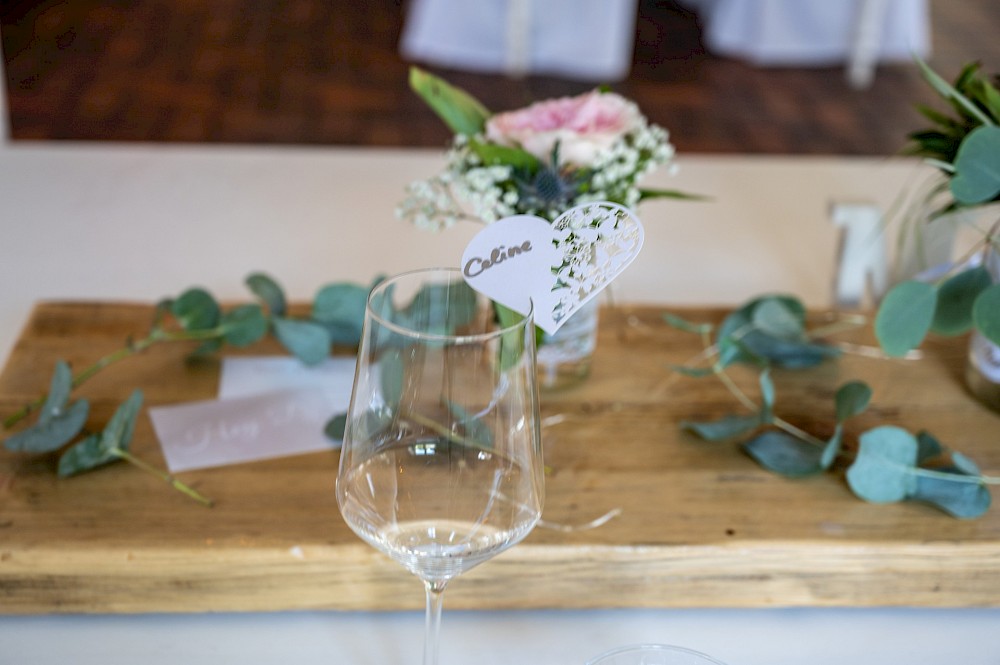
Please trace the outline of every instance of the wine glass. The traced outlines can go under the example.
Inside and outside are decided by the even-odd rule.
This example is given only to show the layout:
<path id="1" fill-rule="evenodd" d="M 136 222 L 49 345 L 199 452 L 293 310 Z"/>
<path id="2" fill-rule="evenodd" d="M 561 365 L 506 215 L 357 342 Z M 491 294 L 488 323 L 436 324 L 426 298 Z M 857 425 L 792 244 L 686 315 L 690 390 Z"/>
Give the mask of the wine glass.
<path id="1" fill-rule="evenodd" d="M 724 665 L 723 663 L 702 653 L 676 646 L 659 644 L 637 644 L 617 648 L 603 654 L 589 661 L 586 665 Z"/>
<path id="2" fill-rule="evenodd" d="M 535 333 L 531 311 L 525 317 L 497 307 L 464 283 L 458 270 L 435 269 L 411 272 L 383 281 L 369 295 L 337 479 L 337 500 L 346 523 L 364 540 L 396 561 L 424 582 L 426 593 L 425 665 L 436 665 L 443 591 L 451 579 L 523 540 L 540 518 L 543 500 L 543 474 L 535 363 Z"/>

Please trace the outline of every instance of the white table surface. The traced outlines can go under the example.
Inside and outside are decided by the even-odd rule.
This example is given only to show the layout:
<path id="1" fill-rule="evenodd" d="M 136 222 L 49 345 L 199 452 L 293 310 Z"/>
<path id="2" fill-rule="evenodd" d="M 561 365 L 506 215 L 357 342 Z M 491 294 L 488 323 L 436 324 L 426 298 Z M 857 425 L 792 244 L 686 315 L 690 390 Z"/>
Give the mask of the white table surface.
<path id="1" fill-rule="evenodd" d="M 476 227 L 469 225 L 438 236 L 414 230 L 394 218 L 393 210 L 407 181 L 431 174 L 443 161 L 439 151 L 0 143 L 0 357 L 6 357 L 33 302 L 39 299 L 126 299 L 152 301 L 198 283 L 227 299 L 247 298 L 242 281 L 250 271 L 265 270 L 282 282 L 293 299 L 309 299 L 320 284 L 341 280 L 368 281 L 374 274 L 455 262 Z M 830 201 L 872 201 L 887 209 L 903 188 L 917 185 L 924 171 L 908 161 L 861 158 L 798 158 L 682 155 L 678 176 L 659 175 L 648 183 L 712 194 L 711 203 L 650 202 L 639 211 L 646 226 L 646 248 L 615 289 L 619 300 L 676 304 L 734 304 L 765 291 L 793 291 L 814 307 L 830 304 L 838 232 L 827 216 Z M 1000 609 L 733 609 L 447 612 L 446 601 L 442 654 L 444 664 L 580 663 L 613 646 L 640 641 L 672 642 L 705 651 L 733 665 L 1000 665 Z M 422 614 L 299 612 L 267 614 L 93 616 L 0 616 L 0 665 L 127 664 L 322 663 L 371 665 L 420 662 Z"/>

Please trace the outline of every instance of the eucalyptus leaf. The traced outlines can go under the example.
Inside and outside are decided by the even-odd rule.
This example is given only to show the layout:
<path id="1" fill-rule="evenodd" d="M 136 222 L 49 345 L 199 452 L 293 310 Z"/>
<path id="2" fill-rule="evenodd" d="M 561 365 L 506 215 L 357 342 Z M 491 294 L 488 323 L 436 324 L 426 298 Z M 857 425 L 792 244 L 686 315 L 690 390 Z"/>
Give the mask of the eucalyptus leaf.
<path id="1" fill-rule="evenodd" d="M 956 470 L 964 474 L 971 476 L 977 476 L 982 475 L 978 465 L 969 457 L 957 451 L 952 451 L 951 455 L 952 461 Z"/>
<path id="2" fill-rule="evenodd" d="M 324 428 L 324 433 L 326 437 L 334 441 L 343 442 L 344 438 L 347 421 L 347 413 L 342 413 L 334 416 L 327 422 Z"/>
<path id="3" fill-rule="evenodd" d="M 261 307 L 255 304 L 247 304 L 235 308 L 223 314 L 221 322 L 222 333 L 224 341 L 237 347 L 247 346 L 260 340 L 267 334 L 268 322 Z"/>
<path id="4" fill-rule="evenodd" d="M 973 306 L 972 316 L 976 329 L 985 337 L 995 345 L 1000 345 L 1000 283 L 991 286 L 979 294 Z"/>
<path id="5" fill-rule="evenodd" d="M 861 381 L 851 381 L 842 385 L 838 390 L 835 396 L 836 417 L 838 424 L 862 413 L 868 408 L 872 395 L 872 390 L 867 384 Z"/>
<path id="6" fill-rule="evenodd" d="M 59 360 L 56 364 L 50 383 L 48 394 L 39 415 L 40 419 L 44 420 L 49 418 L 58 417 L 68 402 L 73 386 L 73 380 L 71 368 L 65 361 Z"/>
<path id="7" fill-rule="evenodd" d="M 918 451 L 917 461 L 918 465 L 922 465 L 927 461 L 939 457 L 944 454 L 945 449 L 938 439 L 925 430 L 923 430 L 917 433 Z"/>
<path id="8" fill-rule="evenodd" d="M 141 390 L 135 390 L 125 402 L 120 405 L 104 429 L 100 434 L 92 435 L 69 448 L 60 458 L 58 468 L 58 475 L 62 477 L 72 476 L 114 461 L 121 458 L 130 445 L 139 411 L 144 399 Z"/>
<path id="9" fill-rule="evenodd" d="M 780 430 L 765 430 L 742 445 L 743 450 L 763 467 L 786 477 L 795 478 L 809 476 L 824 470 L 821 460 L 822 449 Z"/>
<path id="10" fill-rule="evenodd" d="M 762 423 L 768 423 L 772 421 L 773 417 L 773 408 L 775 400 L 775 391 L 773 382 L 771 378 L 769 370 L 766 369 L 759 374 L 758 380 L 760 388 L 762 402 L 762 406 L 759 418 Z"/>
<path id="11" fill-rule="evenodd" d="M 101 446 L 101 434 L 97 433 L 88 436 L 71 447 L 60 457 L 57 472 L 60 477 L 69 477 L 111 462 L 118 459 L 117 455 L 110 453 Z"/>
<path id="12" fill-rule="evenodd" d="M 878 310 L 875 321 L 875 334 L 882 348 L 888 356 L 901 356 L 920 345 L 930 328 L 933 320 L 937 301 L 937 291 L 933 285 L 917 281 L 911 280 L 898 283 L 887 293 Z"/>
<path id="13" fill-rule="evenodd" d="M 326 327 L 333 343 L 355 345 L 360 341 L 369 289 L 350 283 L 337 283 L 324 286 L 317 294 L 312 305 L 312 318 Z"/>
<path id="14" fill-rule="evenodd" d="M 930 477 L 918 476 L 910 498 L 930 504 L 956 518 L 969 519 L 979 517 L 987 511 L 991 504 L 991 496 L 987 487 L 981 483 L 976 483 L 958 479 L 952 480 L 938 476 Z"/>
<path id="15" fill-rule="evenodd" d="M 753 310 L 751 317 L 752 322 L 755 327 L 766 335 L 780 339 L 798 341 L 804 339 L 804 322 L 801 316 L 797 315 L 795 311 L 779 298 L 770 298 L 758 304 Z"/>
<path id="16" fill-rule="evenodd" d="M 307 365 L 315 365 L 322 361 L 329 356 L 331 344 L 329 334 L 323 326 L 317 323 L 296 319 L 279 317 L 273 319 L 273 323 L 275 335 L 284 347 L 303 363 Z"/>
<path id="17" fill-rule="evenodd" d="M 954 164 L 956 171 L 950 182 L 950 189 L 956 200 L 963 205 L 973 205 L 993 200 L 1000 194 L 1000 126 L 982 126 L 973 130 L 962 140 L 955 158 Z"/>
<path id="18" fill-rule="evenodd" d="M 742 435 L 755 429 L 762 424 L 760 414 L 739 416 L 735 415 L 728 415 L 720 419 L 712 421 L 681 421 L 680 427 L 695 434 L 706 441 L 721 441 Z"/>
<path id="19" fill-rule="evenodd" d="M 383 353 L 378 361 L 378 368 L 381 394 L 384 402 L 390 409 L 395 410 L 398 406 L 402 397 L 404 372 L 404 362 L 402 356 L 403 350 L 398 348 L 392 348 Z"/>
<path id="20" fill-rule="evenodd" d="M 788 369 L 802 369 L 816 366 L 828 359 L 839 357 L 842 352 L 835 347 L 825 344 L 805 341 L 803 342 L 778 338 L 764 333 L 758 330 L 752 330 L 734 342 L 743 349 L 745 360 L 760 359 L 778 367 Z"/>
<path id="21" fill-rule="evenodd" d="M 918 450 L 917 438 L 905 430 L 892 426 L 879 426 L 860 435 L 858 454 L 846 474 L 849 486 L 859 498 L 872 503 L 889 503 L 904 500 L 915 490 L 916 482 L 915 474 Z"/>
<path id="22" fill-rule="evenodd" d="M 961 334 L 969 331 L 973 325 L 972 313 L 974 302 L 981 292 L 990 286 L 991 278 L 987 270 L 980 266 L 959 272 L 947 280 L 940 286 L 931 330 L 938 334 L 949 336 Z"/>
<path id="23" fill-rule="evenodd" d="M 457 424 L 465 431 L 465 438 L 476 447 L 486 449 L 492 449 L 494 442 L 493 432 L 480 418 L 452 400 L 447 400 L 446 404 L 451 414 L 457 419 Z"/>
<path id="24" fill-rule="evenodd" d="M 475 135 L 482 132 L 490 113 L 480 102 L 466 92 L 455 87 L 443 80 L 417 67 L 411 67 L 409 75 L 410 86 L 435 112 L 453 132 L 469 136 Z"/>
<path id="25" fill-rule="evenodd" d="M 199 288 L 193 288 L 186 291 L 180 296 L 171 302 L 171 313 L 185 330 L 191 331 L 212 329 L 217 325 L 221 315 L 221 309 L 213 296 L 203 289 Z"/>
<path id="26" fill-rule="evenodd" d="M 4 445 L 8 450 L 21 452 L 36 453 L 44 453 L 58 449 L 70 441 L 84 428 L 89 412 L 89 404 L 87 400 L 81 399 L 62 409 L 58 415 L 41 418 L 33 425 L 9 437 L 4 441 Z"/>
<path id="27" fill-rule="evenodd" d="M 245 282 L 248 287 L 268 308 L 272 316 L 279 317 L 284 316 L 287 310 L 287 305 L 284 291 L 276 281 L 264 273 L 252 273 L 246 278 Z"/>
<path id="28" fill-rule="evenodd" d="M 835 427 L 834 434 L 824 447 L 820 455 L 819 463 L 822 469 L 829 469 L 840 453 L 842 446 L 843 430 L 843 426 L 839 421 Z"/>

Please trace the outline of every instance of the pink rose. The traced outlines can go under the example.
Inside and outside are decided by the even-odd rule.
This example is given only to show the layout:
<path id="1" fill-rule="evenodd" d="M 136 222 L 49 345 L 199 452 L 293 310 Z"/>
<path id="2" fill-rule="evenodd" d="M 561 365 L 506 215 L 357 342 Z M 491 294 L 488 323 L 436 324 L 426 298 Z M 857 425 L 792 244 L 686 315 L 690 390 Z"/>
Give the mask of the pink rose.
<path id="1" fill-rule="evenodd" d="M 582 95 L 539 102 L 519 110 L 493 115 L 486 124 L 486 137 L 500 145 L 517 146 L 546 162 L 550 159 L 554 145 L 559 142 L 559 159 L 561 163 L 581 167 L 592 166 L 601 154 L 627 133 L 641 126 L 644 120 L 636 105 L 617 94 L 592 91 Z"/>

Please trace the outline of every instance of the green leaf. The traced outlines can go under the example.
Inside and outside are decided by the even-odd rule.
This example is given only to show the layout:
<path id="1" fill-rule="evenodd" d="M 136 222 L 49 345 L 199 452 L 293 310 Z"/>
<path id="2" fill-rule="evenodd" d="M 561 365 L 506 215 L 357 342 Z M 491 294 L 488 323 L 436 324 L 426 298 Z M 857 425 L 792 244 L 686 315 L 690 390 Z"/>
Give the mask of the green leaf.
<path id="1" fill-rule="evenodd" d="M 450 400 L 446 400 L 447 407 L 452 415 L 459 420 L 457 423 L 465 432 L 465 437 L 480 448 L 491 449 L 494 444 L 494 439 L 492 430 L 476 415 L 469 412 L 459 404 Z"/>
<path id="2" fill-rule="evenodd" d="M 277 338 L 284 347 L 302 362 L 308 365 L 317 364 L 329 356 L 331 344 L 329 334 L 323 326 L 317 323 L 296 319 L 278 317 L 273 319 L 274 330 Z"/>
<path id="3" fill-rule="evenodd" d="M 918 451 L 917 439 L 905 430 L 892 426 L 881 426 L 863 433 L 859 440 L 860 444 L 856 459 L 847 471 L 847 480 L 851 489 L 860 498 L 871 503 L 888 503 L 900 501 L 906 498 L 914 491 L 916 484 L 915 470 Z"/>
<path id="4" fill-rule="evenodd" d="M 950 182 L 950 189 L 956 200 L 963 205 L 973 205 L 993 200 L 1000 194 L 1000 127 L 992 126 L 983 126 L 973 130 L 964 138 L 957 152 L 954 163 L 956 171 Z"/>
<path id="5" fill-rule="evenodd" d="M 987 116 L 971 101 L 934 71 L 920 58 L 915 59 L 924 77 L 933 88 L 944 98 L 954 101 L 970 115 L 975 118 L 983 125 L 993 125 L 992 120 Z"/>
<path id="6" fill-rule="evenodd" d="M 867 409 L 872 395 L 872 390 L 867 384 L 861 381 L 852 381 L 844 384 L 839 388 L 835 396 L 836 419 L 838 423 L 842 423 L 852 417 L 859 415 Z"/>
<path id="7" fill-rule="evenodd" d="M 466 92 L 427 72 L 416 67 L 411 67 L 409 75 L 410 86 L 446 124 L 455 133 L 471 136 L 482 132 L 490 113 L 480 102 Z"/>
<path id="8" fill-rule="evenodd" d="M 41 418 L 34 425 L 19 432 L 9 437 L 4 441 L 4 445 L 8 450 L 21 452 L 38 453 L 50 452 L 63 446 L 75 437 L 82 429 L 86 422 L 89 412 L 89 404 L 87 400 L 81 399 L 60 411 L 58 415 Z"/>
<path id="9" fill-rule="evenodd" d="M 991 496 L 987 487 L 981 483 L 975 483 L 959 479 L 967 477 L 957 474 L 958 478 L 951 480 L 938 476 L 931 477 L 917 476 L 915 487 L 910 497 L 911 499 L 928 503 L 957 518 L 970 519 L 983 515 L 991 506 Z"/>
<path id="10" fill-rule="evenodd" d="M 312 318 L 326 327 L 333 343 L 355 345 L 360 341 L 369 289 L 356 284 L 346 283 L 335 283 L 323 287 L 316 295 L 312 309 Z"/>
<path id="11" fill-rule="evenodd" d="M 1000 283 L 991 286 L 979 294 L 973 306 L 972 317 L 975 327 L 980 333 L 995 345 L 1000 345 Z"/>
<path id="12" fill-rule="evenodd" d="M 744 434 L 758 427 L 761 423 L 761 418 L 759 414 L 740 416 L 728 415 L 718 420 L 701 422 L 693 421 L 684 421 L 679 424 L 681 428 L 691 432 L 708 441 L 720 441 Z"/>
<path id="13" fill-rule="evenodd" d="M 843 426 L 839 421 L 835 427 L 834 434 L 823 448 L 820 456 L 819 463 L 822 469 L 826 470 L 831 467 L 836 458 L 840 453 L 842 445 L 843 430 Z"/>
<path id="14" fill-rule="evenodd" d="M 713 198 L 703 195 L 683 192 L 678 190 L 659 189 L 639 188 L 639 202 L 652 199 L 662 198 L 666 198 L 678 200 L 703 201 L 711 201 Z"/>
<path id="15" fill-rule="evenodd" d="M 800 341 L 804 336 L 804 321 L 799 314 L 779 298 L 770 298 L 759 303 L 753 310 L 751 320 L 754 326 L 760 331 L 766 335 L 780 339 Z"/>
<path id="16" fill-rule="evenodd" d="M 524 355 L 526 337 L 523 328 L 518 327 L 502 334 L 500 339 L 499 358 L 499 368 L 505 372 L 516 366 Z M 523 320 L 525 317 L 519 313 L 498 303 L 494 302 L 494 309 L 496 313 L 499 326 L 503 329 L 510 328 Z"/>
<path id="17" fill-rule="evenodd" d="M 830 358 L 838 357 L 842 353 L 839 349 L 825 344 L 810 342 L 801 342 L 774 337 L 757 330 L 749 331 L 735 343 L 742 348 L 746 357 L 761 359 L 780 368 L 791 369 L 797 369 L 813 367 Z"/>
<path id="18" fill-rule="evenodd" d="M 381 356 L 378 361 L 380 387 L 384 403 L 391 409 L 395 411 L 399 404 L 402 397 L 404 372 L 404 362 L 402 356 L 403 351 L 397 347 L 386 350 Z"/>
<path id="19" fill-rule="evenodd" d="M 476 314 L 478 303 L 477 293 L 463 280 L 454 283 L 429 285 L 420 289 L 401 314 L 407 317 L 413 317 L 416 313 L 425 321 L 445 321 L 440 333 L 449 334 L 472 321 Z"/>
<path id="20" fill-rule="evenodd" d="M 772 421 L 773 415 L 773 408 L 775 400 L 775 391 L 773 383 L 771 379 L 769 370 L 765 369 L 760 373 L 758 378 L 760 389 L 762 402 L 762 406 L 759 418 L 762 423 L 768 423 Z"/>
<path id="21" fill-rule="evenodd" d="M 470 140 L 469 147 L 482 161 L 486 166 L 503 165 L 511 166 L 516 169 L 520 169 L 531 175 L 538 171 L 541 165 L 537 157 L 522 149 L 490 143 L 483 143 L 478 141 Z"/>
<path id="22" fill-rule="evenodd" d="M 213 328 L 217 325 L 221 315 L 221 309 L 211 294 L 200 288 L 193 288 L 186 291 L 179 297 L 171 303 L 171 313 L 185 330 L 191 331 L 196 330 L 205 330 Z"/>
<path id="23" fill-rule="evenodd" d="M 944 446 L 940 443 L 938 439 L 925 430 L 923 430 L 917 433 L 918 451 L 917 462 L 922 465 L 926 461 L 939 457 L 944 453 Z"/>
<path id="24" fill-rule="evenodd" d="M 821 462 L 821 449 L 780 430 L 766 430 L 742 445 L 743 450 L 762 466 L 785 477 L 794 478 L 809 476 L 821 472 L 824 468 Z"/>
<path id="25" fill-rule="evenodd" d="M 347 420 L 347 413 L 342 413 L 334 416 L 327 422 L 324 428 L 324 433 L 326 437 L 334 441 L 343 442 L 344 438 Z"/>
<path id="26" fill-rule="evenodd" d="M 85 400 L 80 400 L 67 406 L 72 389 L 73 380 L 71 369 L 65 361 L 60 360 L 56 364 L 45 401 L 39 412 L 38 419 L 35 424 L 7 438 L 3 443 L 6 448 L 13 451 L 36 453 L 48 452 L 59 448 L 74 438 L 84 426 L 89 413 L 89 403 Z"/>
<path id="27" fill-rule="evenodd" d="M 962 271 L 947 280 L 940 287 L 931 330 L 938 334 L 952 336 L 968 332 L 973 326 L 972 312 L 974 302 L 981 292 L 991 285 L 991 278 L 987 270 L 981 266 Z"/>
<path id="28" fill-rule="evenodd" d="M 246 278 L 245 282 L 248 287 L 268 308 L 272 316 L 281 317 L 285 315 L 287 308 L 286 299 L 283 290 L 277 282 L 267 275 L 263 273 L 253 273 Z"/>
<path id="29" fill-rule="evenodd" d="M 49 391 L 39 417 L 44 420 L 49 418 L 58 417 L 68 402 L 72 389 L 73 378 L 71 369 L 65 361 L 59 360 L 56 364 L 50 383 Z"/>
<path id="30" fill-rule="evenodd" d="M 238 347 L 248 346 L 260 340 L 266 335 L 268 328 L 268 322 L 261 307 L 255 304 L 247 304 L 235 308 L 223 314 L 221 322 L 222 333 L 225 342 Z"/>
<path id="31" fill-rule="evenodd" d="M 933 285 L 912 280 L 899 283 L 887 293 L 878 310 L 875 322 L 875 334 L 882 348 L 889 356 L 901 356 L 920 345 L 929 330 L 934 317 L 937 299 L 937 290 Z"/>
<path id="32" fill-rule="evenodd" d="M 141 390 L 135 390 L 125 402 L 120 405 L 100 435 L 92 435 L 71 447 L 59 458 L 58 475 L 64 477 L 75 475 L 119 459 L 128 448 L 131 442 L 138 414 L 142 404 L 143 396 Z"/>
<path id="33" fill-rule="evenodd" d="M 717 343 L 719 347 L 719 364 L 724 367 L 735 362 L 759 364 L 763 361 L 780 367 L 792 369 L 816 366 L 827 358 L 839 356 L 841 352 L 833 346 L 783 337 L 795 328 L 804 329 L 805 321 L 805 307 L 796 297 L 781 295 L 769 295 L 753 299 L 726 317 L 717 333 Z M 758 328 L 759 323 L 765 326 L 763 330 Z M 779 331 L 780 336 L 774 335 Z"/>

